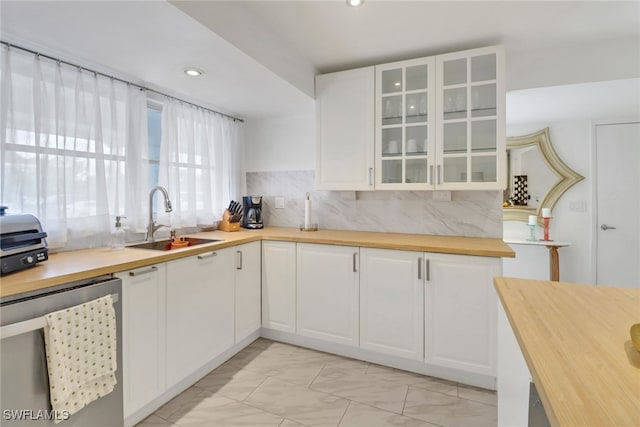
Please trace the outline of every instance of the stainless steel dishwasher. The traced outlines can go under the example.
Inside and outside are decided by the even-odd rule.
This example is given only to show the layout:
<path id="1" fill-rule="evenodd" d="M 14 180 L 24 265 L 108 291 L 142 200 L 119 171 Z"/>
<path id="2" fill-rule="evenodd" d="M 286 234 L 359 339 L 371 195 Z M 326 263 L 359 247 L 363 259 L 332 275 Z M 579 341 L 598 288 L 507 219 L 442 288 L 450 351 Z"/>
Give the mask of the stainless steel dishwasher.
<path id="1" fill-rule="evenodd" d="M 121 344 L 122 326 L 121 280 L 107 275 L 80 282 L 75 282 L 55 287 L 0 299 L 0 324 L 1 328 L 0 355 L 0 426 L 37 426 L 114 427 L 123 426 L 122 367 L 122 348 Z M 111 393 L 91 403 L 65 420 L 57 424 L 51 419 L 51 405 L 49 399 L 49 386 L 45 351 L 43 326 L 47 324 L 42 316 L 51 312 L 74 306 L 109 294 L 113 296 L 116 315 L 117 357 L 116 386 Z"/>

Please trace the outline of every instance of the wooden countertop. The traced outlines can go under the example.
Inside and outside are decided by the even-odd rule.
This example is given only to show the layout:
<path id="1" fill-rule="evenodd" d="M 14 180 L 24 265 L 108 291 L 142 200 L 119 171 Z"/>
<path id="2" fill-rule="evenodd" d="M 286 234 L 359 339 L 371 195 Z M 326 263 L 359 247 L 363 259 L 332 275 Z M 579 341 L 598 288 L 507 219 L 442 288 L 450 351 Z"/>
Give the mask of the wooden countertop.
<path id="1" fill-rule="evenodd" d="M 495 286 L 532 376 L 550 422 L 552 426 L 602 427 L 607 426 L 640 426 L 640 355 L 631 344 L 629 331 L 631 324 L 640 322 L 640 290 L 499 277 L 494 279 Z"/>
<path id="2" fill-rule="evenodd" d="M 515 257 L 513 250 L 500 239 L 406 234 L 331 230 L 321 230 L 314 232 L 303 232 L 296 228 L 274 227 L 267 227 L 261 230 L 243 230 L 236 232 L 225 232 L 221 231 L 205 232 L 188 235 L 196 237 L 223 240 L 218 242 L 180 249 L 174 249 L 166 252 L 133 248 L 126 248 L 120 251 L 112 251 L 107 247 L 56 253 L 50 254 L 49 260 L 26 270 L 3 276 L 0 280 L 0 297 L 4 297 L 54 286 L 74 281 L 141 267 L 210 251 L 261 240 L 273 240 L 408 250 L 494 257 Z"/>

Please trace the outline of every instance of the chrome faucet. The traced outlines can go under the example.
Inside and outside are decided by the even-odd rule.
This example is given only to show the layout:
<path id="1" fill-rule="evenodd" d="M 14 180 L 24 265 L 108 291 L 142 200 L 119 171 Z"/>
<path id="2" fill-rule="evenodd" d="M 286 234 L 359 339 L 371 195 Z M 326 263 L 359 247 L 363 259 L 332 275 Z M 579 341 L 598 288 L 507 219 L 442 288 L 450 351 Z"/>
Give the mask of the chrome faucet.
<path id="1" fill-rule="evenodd" d="M 146 240 L 149 241 L 154 241 L 154 235 L 155 231 L 161 227 L 166 226 L 161 224 L 156 224 L 153 219 L 153 196 L 156 191 L 160 190 L 164 198 L 165 212 L 172 212 L 172 205 L 167 191 L 164 187 L 160 186 L 156 186 L 150 191 L 149 198 L 149 215 L 147 231 Z"/>

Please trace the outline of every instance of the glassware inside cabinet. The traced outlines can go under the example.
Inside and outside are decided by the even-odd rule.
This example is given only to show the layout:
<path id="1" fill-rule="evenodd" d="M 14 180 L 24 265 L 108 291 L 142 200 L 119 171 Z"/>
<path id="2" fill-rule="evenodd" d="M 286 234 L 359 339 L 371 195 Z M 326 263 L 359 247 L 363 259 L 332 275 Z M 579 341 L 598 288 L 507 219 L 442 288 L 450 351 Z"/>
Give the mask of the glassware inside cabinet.
<path id="1" fill-rule="evenodd" d="M 392 128 L 386 128 L 382 129 L 382 153 L 381 153 L 383 157 L 389 157 L 398 156 L 402 155 L 402 127 L 394 127 Z"/>
<path id="2" fill-rule="evenodd" d="M 427 154 L 428 129 L 427 125 L 419 125 L 415 126 L 406 126 L 406 140 L 405 144 L 406 148 L 406 156 L 423 155 Z"/>
<path id="3" fill-rule="evenodd" d="M 496 65 L 497 63 L 495 54 L 489 54 L 487 55 L 475 56 L 471 58 L 471 81 L 475 82 L 491 80 L 496 80 Z"/>
<path id="4" fill-rule="evenodd" d="M 406 95 L 405 119 L 405 123 L 427 122 L 427 95 L 426 91 L 421 93 L 414 93 Z"/>
<path id="5" fill-rule="evenodd" d="M 479 117 L 496 116 L 496 86 L 495 82 L 490 84 L 482 85 L 476 85 L 471 87 L 472 105 L 472 117 Z"/>
<path id="6" fill-rule="evenodd" d="M 443 82 L 445 86 L 464 84 L 468 83 L 467 82 L 467 58 L 454 59 L 456 60 L 445 61 L 443 65 L 444 69 Z"/>
<path id="7" fill-rule="evenodd" d="M 471 160 L 471 172 L 472 170 L 471 182 L 495 182 L 497 178 L 497 167 L 496 156 L 492 155 L 493 156 L 474 156 Z"/>
<path id="8" fill-rule="evenodd" d="M 424 65 L 411 66 L 406 68 L 406 90 L 409 91 L 419 90 L 423 90 L 428 88 L 428 67 L 425 63 Z"/>
<path id="9" fill-rule="evenodd" d="M 402 183 L 403 181 L 402 166 L 403 160 L 399 159 L 382 159 L 382 183 Z"/>
<path id="10" fill-rule="evenodd" d="M 443 174 L 442 181 L 445 183 L 450 183 L 467 182 L 467 157 L 445 157 L 443 160 Z"/>
<path id="11" fill-rule="evenodd" d="M 445 123 L 443 129 L 443 151 L 445 154 L 452 153 L 466 153 L 467 149 L 467 122 L 457 122 L 455 123 Z"/>
<path id="12" fill-rule="evenodd" d="M 384 126 L 402 124 L 403 117 L 402 116 L 402 95 L 395 95 L 393 96 L 384 96 L 382 100 L 382 125 Z"/>
<path id="13" fill-rule="evenodd" d="M 396 69 L 386 70 L 382 72 L 382 94 L 386 94 L 395 93 L 403 91 L 403 69 L 401 68 Z"/>
<path id="14" fill-rule="evenodd" d="M 426 157 L 419 159 L 406 159 L 406 183 L 427 183 L 427 161 Z"/>
<path id="15" fill-rule="evenodd" d="M 497 136 L 497 125 L 495 120 L 482 120 L 480 121 L 473 121 L 471 124 L 471 152 L 496 152 Z"/>
<path id="16" fill-rule="evenodd" d="M 443 119 L 447 120 L 465 118 L 467 117 L 467 91 L 466 87 L 459 87 L 461 88 L 447 89 L 443 91 L 444 96 L 443 97 Z"/>

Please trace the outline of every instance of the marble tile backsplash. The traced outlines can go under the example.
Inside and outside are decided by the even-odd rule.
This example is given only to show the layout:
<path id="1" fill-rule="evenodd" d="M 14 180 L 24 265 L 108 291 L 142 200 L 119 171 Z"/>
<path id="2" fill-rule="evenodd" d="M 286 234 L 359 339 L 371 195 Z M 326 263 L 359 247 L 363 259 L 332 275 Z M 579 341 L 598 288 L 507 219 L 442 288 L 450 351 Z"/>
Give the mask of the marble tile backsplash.
<path id="1" fill-rule="evenodd" d="M 246 177 L 248 194 L 263 196 L 263 217 L 266 226 L 298 227 L 304 220 L 304 201 L 306 192 L 310 193 L 312 217 L 312 222 L 318 224 L 320 228 L 332 229 L 446 235 L 501 238 L 503 232 L 502 209 L 502 191 L 457 191 L 451 193 L 451 201 L 436 201 L 432 199 L 433 192 L 425 191 L 416 192 L 410 191 L 341 192 L 315 191 L 315 180 L 314 171 L 279 171 L 275 172 L 247 172 Z M 275 197 L 284 197 L 285 209 L 275 209 Z"/>

